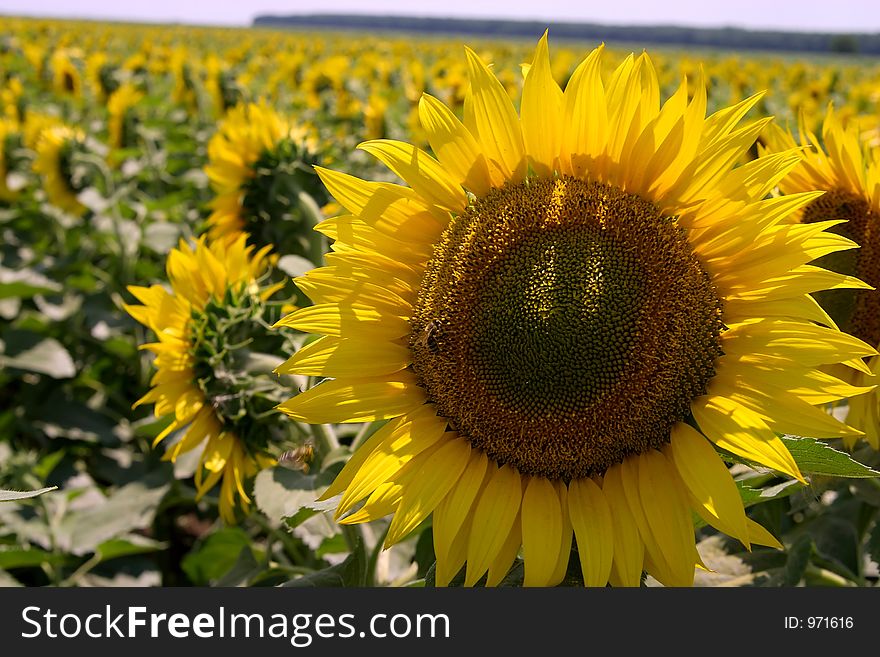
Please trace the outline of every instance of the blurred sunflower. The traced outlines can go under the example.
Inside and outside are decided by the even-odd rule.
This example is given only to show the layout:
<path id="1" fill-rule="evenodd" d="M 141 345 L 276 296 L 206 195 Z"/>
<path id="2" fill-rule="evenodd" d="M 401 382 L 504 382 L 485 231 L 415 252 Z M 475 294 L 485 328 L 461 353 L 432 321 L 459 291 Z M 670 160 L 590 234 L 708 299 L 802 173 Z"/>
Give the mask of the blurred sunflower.
<path id="1" fill-rule="evenodd" d="M 50 63 L 52 74 L 52 81 L 55 92 L 61 95 L 68 95 L 79 98 L 82 94 L 82 77 L 79 71 L 72 61 L 69 53 L 63 49 L 59 49 L 54 52 L 51 58 Z"/>
<path id="2" fill-rule="evenodd" d="M 499 584 L 522 547 L 526 585 L 552 585 L 562 581 L 575 537 L 585 584 L 638 586 L 644 569 L 665 585 L 691 585 L 698 559 L 691 512 L 744 543 L 780 546 L 774 537 L 746 516 L 732 477 L 713 445 L 801 480 L 799 468 L 776 432 L 848 435 L 858 433 L 813 406 L 863 391 L 816 369 L 821 366 L 875 354 L 861 340 L 815 323 L 825 318 L 808 294 L 829 287 L 866 287 L 857 280 L 806 264 L 818 256 L 856 246 L 846 238 L 779 222 L 819 196 L 813 192 L 766 200 L 767 193 L 801 158 L 797 150 L 766 157 L 734 169 L 731 165 L 750 147 L 769 119 L 737 127 L 758 96 L 705 117 L 706 92 L 701 78 L 689 103 L 686 80 L 661 108 L 657 77 L 648 55 L 628 56 L 603 85 L 601 46 L 580 63 L 563 93 L 552 77 L 546 34 L 526 75 L 519 117 L 508 94 L 483 61 L 467 49 L 469 84 L 463 123 L 437 99 L 423 95 L 420 116 L 436 158 L 403 142 L 380 140 L 361 144 L 410 186 L 364 181 L 336 171 L 318 170 L 331 193 L 352 215 L 326 220 L 318 229 L 337 241 L 327 265 L 296 280 L 315 305 L 290 314 L 278 324 L 325 335 L 292 356 L 278 371 L 328 378 L 280 406 L 293 419 L 315 423 L 390 421 L 361 446 L 323 497 L 341 496 L 337 512 L 343 524 L 368 521 L 393 513 L 385 546 L 401 540 L 432 513 L 437 583 L 445 586 L 466 563 L 465 584 Z"/>
<path id="3" fill-rule="evenodd" d="M 830 105 L 823 121 L 821 140 L 800 121 L 798 138 L 776 126 L 766 131 L 767 151 L 780 151 L 802 145 L 812 147 L 803 160 L 779 184 L 780 191 L 787 196 L 814 189 L 825 190 L 825 194 L 804 206 L 791 216 L 791 220 L 817 227 L 822 226 L 859 244 L 861 249 L 827 255 L 818 264 L 833 271 L 856 276 L 875 288 L 880 286 L 880 163 L 871 157 L 868 146 L 860 140 L 858 124 L 854 121 L 845 124 Z M 830 316 L 826 324 L 839 326 L 873 346 L 880 346 L 880 295 L 874 290 L 835 290 L 817 293 L 817 299 Z M 864 432 L 866 441 L 875 449 L 880 449 L 880 393 L 873 391 L 851 399 L 846 419 L 850 425 Z M 880 373 L 880 357 L 866 359 L 867 371 L 837 368 L 832 372 L 858 386 L 875 386 L 875 375 Z M 851 449 L 856 441 L 856 436 L 845 436 L 844 441 Z"/>
<path id="4" fill-rule="evenodd" d="M 9 159 L 7 153 L 12 140 L 16 138 L 18 134 L 18 127 L 17 122 L 0 116 L 0 201 L 12 202 L 19 193 L 8 186 L 9 164 Z"/>
<path id="5" fill-rule="evenodd" d="M 250 103 L 232 109 L 208 144 L 209 161 L 205 170 L 217 195 L 211 203 L 212 212 L 208 219 L 209 235 L 212 240 L 235 240 L 245 231 L 256 245 L 272 243 L 283 253 L 308 253 L 310 231 L 314 224 L 305 222 L 300 209 L 301 194 L 306 193 L 320 205 L 326 200 L 326 195 L 314 170 L 314 144 L 307 138 L 305 130 L 294 130 L 289 123 L 267 105 Z"/>
<path id="6" fill-rule="evenodd" d="M 221 517 L 230 524 L 235 520 L 236 496 L 245 511 L 251 501 L 245 490 L 245 481 L 259 470 L 276 462 L 266 453 L 267 431 L 248 425 L 250 413 L 240 402 L 248 391 L 232 389 L 230 382 L 242 359 L 241 345 L 251 342 L 250 319 L 262 313 L 261 306 L 281 285 L 262 286 L 260 282 L 268 263 L 269 246 L 254 253 L 254 247 L 246 245 L 246 236 L 242 235 L 234 241 L 208 243 L 203 236 L 193 248 L 183 241 L 168 254 L 167 269 L 171 292 L 160 285 L 145 287 L 129 286 L 129 291 L 144 305 L 125 305 L 129 314 L 156 334 L 158 342 L 141 345 L 156 355 L 152 389 L 134 405 L 153 403 L 155 416 L 173 415 L 172 422 L 155 438 L 154 447 L 180 429 L 183 436 L 166 451 L 164 458 L 173 462 L 179 455 L 204 445 L 195 476 L 198 497 L 204 496 L 216 483 L 221 482 L 219 505 Z"/>
<path id="7" fill-rule="evenodd" d="M 110 138 L 110 145 L 114 148 L 123 148 L 134 143 L 132 108 L 143 98 L 143 94 L 132 83 L 123 83 L 108 97 L 107 106 L 109 115 L 108 124 L 108 130 Z"/>
<path id="8" fill-rule="evenodd" d="M 47 127 L 43 128 L 36 139 L 36 157 L 33 168 L 42 177 L 44 190 L 50 203 L 73 215 L 82 215 L 87 208 L 79 202 L 76 196 L 85 186 L 76 180 L 73 173 L 72 156 L 75 150 L 82 147 L 86 136 L 81 130 L 65 125 L 50 122 Z"/>

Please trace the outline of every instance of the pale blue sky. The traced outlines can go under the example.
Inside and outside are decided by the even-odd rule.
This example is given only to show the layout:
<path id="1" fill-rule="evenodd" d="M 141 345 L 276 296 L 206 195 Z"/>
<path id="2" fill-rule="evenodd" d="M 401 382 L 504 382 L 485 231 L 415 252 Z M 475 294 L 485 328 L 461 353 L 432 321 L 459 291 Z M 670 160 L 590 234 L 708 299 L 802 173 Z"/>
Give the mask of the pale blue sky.
<path id="1" fill-rule="evenodd" d="M 664 0 L 649 2 L 642 0 L 493 0 L 409 0 L 405 2 L 390 0 L 253 0 L 246 2 L 224 2 L 217 0 L 150 0 L 121 2 L 117 0 L 0 0 L 0 14 L 12 14 L 160 22 L 176 22 L 224 25 L 246 25 L 257 13 L 338 13 L 407 14 L 421 16 L 469 16 L 553 20 L 590 21 L 617 24 L 667 24 L 820 31 L 851 31 L 880 32 L 880 2 L 865 0 L 786 0 L 782 1 L 754 0 Z"/>

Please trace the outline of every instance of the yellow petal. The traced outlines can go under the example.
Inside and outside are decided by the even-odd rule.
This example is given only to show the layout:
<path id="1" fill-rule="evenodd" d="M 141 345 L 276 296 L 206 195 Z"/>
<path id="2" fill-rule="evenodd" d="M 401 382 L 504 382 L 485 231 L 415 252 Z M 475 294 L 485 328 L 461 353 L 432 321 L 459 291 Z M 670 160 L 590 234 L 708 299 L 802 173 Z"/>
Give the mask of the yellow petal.
<path id="1" fill-rule="evenodd" d="M 522 535 L 525 573 L 524 586 L 546 586 L 550 584 L 557 562 L 563 533 L 562 510 L 558 496 L 553 484 L 547 479 L 540 477 L 531 477 L 523 494 L 521 514 L 522 522 Z"/>
<path id="2" fill-rule="evenodd" d="M 405 369 L 412 361 L 412 355 L 409 348 L 398 344 L 384 341 L 326 336 L 303 347 L 284 363 L 274 370 L 279 374 L 297 374 L 309 376 L 338 377 L 371 377 L 389 374 Z"/>
<path id="3" fill-rule="evenodd" d="M 468 543 L 462 539 L 468 535 L 470 513 L 486 478 L 488 460 L 484 453 L 472 450 L 470 462 L 456 485 L 438 505 L 434 512 L 433 529 L 433 536 L 436 559 L 436 580 L 439 587 L 447 585 L 465 562 Z"/>
<path id="4" fill-rule="evenodd" d="M 512 524 L 509 532 L 504 542 L 497 555 L 492 561 L 488 570 L 486 582 L 486 587 L 494 587 L 500 584 L 510 571 L 511 566 L 517 555 L 522 544 L 522 529 L 521 516 L 517 515 Z"/>
<path id="5" fill-rule="evenodd" d="M 365 460 L 352 478 L 338 506 L 337 515 L 344 513 L 365 496 L 397 475 L 410 461 L 443 438 L 446 427 L 446 421 L 436 416 L 436 409 L 431 405 L 425 405 L 409 415 L 404 422 L 394 424 L 382 441 Z"/>
<path id="6" fill-rule="evenodd" d="M 783 549 L 783 545 L 767 530 L 762 526 L 749 518 L 747 519 L 750 543 L 771 547 L 778 549 Z"/>
<path id="7" fill-rule="evenodd" d="M 520 475 L 509 466 L 502 466 L 492 474 L 476 505 L 469 540 L 465 586 L 472 586 L 482 577 L 501 550 L 520 509 L 522 494 L 522 485 Z"/>
<path id="8" fill-rule="evenodd" d="M 614 542 L 614 532 L 611 511 L 603 492 L 591 478 L 571 480 L 568 495 L 568 512 L 575 535 L 585 586 L 598 587 L 606 585 L 611 571 Z"/>
<path id="9" fill-rule="evenodd" d="M 503 86 L 474 52 L 465 46 L 471 88 L 468 97 L 468 111 L 465 115 L 465 124 L 480 143 L 488 164 L 492 185 L 499 186 L 508 180 L 515 182 L 522 180 L 526 173 L 526 162 L 522 131 L 517 113 L 509 96 Z"/>
<path id="10" fill-rule="evenodd" d="M 740 540 L 748 550 L 750 546 L 745 513 L 741 499 L 732 477 L 717 453 L 711 446 L 707 439 L 689 425 L 680 422 L 672 427 L 670 445 L 667 452 L 683 482 L 699 507 L 699 511 L 709 517 L 711 525 Z"/>
<path id="11" fill-rule="evenodd" d="M 563 93 L 554 79 L 551 70 L 546 30 L 539 42 L 530 68 L 524 82 L 521 105 L 521 115 L 523 139 L 529 162 L 538 176 L 547 177 L 552 176 L 556 168 L 562 142 L 562 131 Z"/>
<path id="12" fill-rule="evenodd" d="M 316 166 L 315 170 L 334 198 L 350 212 L 356 215 L 364 222 L 386 235 L 408 242 L 416 242 L 433 243 L 440 234 L 445 222 L 440 222 L 430 206 L 411 189 L 389 183 L 365 181 L 350 175 Z"/>
<path id="13" fill-rule="evenodd" d="M 644 560 L 644 544 L 626 498 L 622 480 L 621 465 L 615 465 L 605 473 L 602 489 L 610 509 L 613 526 L 613 556 L 610 580 L 614 586 L 631 587 L 640 587 Z"/>
<path id="14" fill-rule="evenodd" d="M 669 568 L 670 580 L 660 582 L 668 586 L 692 586 L 695 572 L 694 563 L 695 542 L 693 525 L 687 500 L 679 495 L 675 480 L 677 475 L 663 455 L 659 452 L 652 450 L 639 455 L 639 494 L 648 524 L 660 551 Z"/>
<path id="15" fill-rule="evenodd" d="M 386 313 L 374 307 L 361 304 L 352 304 L 340 305 L 336 303 L 328 303 L 315 305 L 300 309 L 284 317 L 276 323 L 275 327 L 287 326 L 303 332 L 330 335 L 338 337 L 355 336 L 380 340 L 385 339 L 389 340 L 407 335 L 411 332 L 409 321 L 403 317 Z"/>
<path id="16" fill-rule="evenodd" d="M 458 437 L 454 437 L 431 454 L 430 462 L 421 468 L 404 489 L 402 498 L 386 536 L 385 547 L 389 547 L 403 538 L 419 525 L 437 506 L 458 481 L 470 459 L 471 449 L 467 441 Z"/>
<path id="17" fill-rule="evenodd" d="M 467 197 L 459 183 L 453 179 L 440 163 L 423 151 L 407 143 L 393 140 L 380 139 L 364 142 L 357 147 L 373 155 L 409 184 L 415 192 L 431 203 L 449 211 L 461 212 L 467 204 Z"/>
<path id="18" fill-rule="evenodd" d="M 459 183 L 479 197 L 485 195 L 492 186 L 485 158 L 477 141 L 467 128 L 460 122 L 453 112 L 440 101 L 432 96 L 424 94 L 419 103 L 419 117 L 431 147 L 441 164 L 457 179 Z"/>
<path id="19" fill-rule="evenodd" d="M 608 125 L 607 107 L 601 77 L 601 61 L 604 45 L 594 50 L 576 69 L 566 87 L 564 94 L 563 133 L 560 163 L 564 171 L 576 177 L 585 177 L 599 156 L 604 152 L 607 143 Z"/>
<path id="20" fill-rule="evenodd" d="M 733 453 L 784 473 L 806 483 L 797 465 L 785 445 L 756 413 L 729 399 L 719 396 L 702 396 L 690 403 L 693 415 L 703 433 L 718 446 Z"/>
<path id="21" fill-rule="evenodd" d="M 281 404 L 277 408 L 296 420 L 313 423 L 363 422 L 394 418 L 415 409 L 425 401 L 424 391 L 418 384 L 414 376 L 408 372 L 403 371 L 377 379 L 359 379 L 327 380 Z"/>

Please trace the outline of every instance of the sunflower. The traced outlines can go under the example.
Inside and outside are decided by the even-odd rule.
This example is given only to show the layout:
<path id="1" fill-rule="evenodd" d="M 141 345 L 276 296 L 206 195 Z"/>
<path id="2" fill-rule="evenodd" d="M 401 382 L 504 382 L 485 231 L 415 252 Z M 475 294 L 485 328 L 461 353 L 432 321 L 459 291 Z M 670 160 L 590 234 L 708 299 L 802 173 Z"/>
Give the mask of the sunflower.
<path id="1" fill-rule="evenodd" d="M 305 130 L 295 129 L 287 121 L 265 104 L 250 103 L 234 107 L 228 114 L 208 146 L 209 162 L 205 170 L 217 195 L 211 203 L 212 212 L 208 219 L 209 235 L 212 240 L 233 240 L 246 231 L 257 244 L 274 243 L 286 253 L 296 252 L 295 245 L 288 245 L 284 230 L 291 218 L 290 228 L 299 228 L 297 210 L 299 193 L 304 190 L 321 199 L 323 191 L 312 166 L 311 144 Z"/>
<path id="2" fill-rule="evenodd" d="M 818 256 L 856 246 L 849 239 L 782 220 L 819 196 L 813 192 L 766 199 L 772 187 L 801 160 L 795 149 L 732 168 L 770 119 L 739 126 L 758 95 L 706 117 L 706 92 L 702 78 L 689 102 L 686 79 L 661 108 L 658 80 L 648 54 L 627 57 L 603 84 L 601 46 L 580 63 L 563 93 L 552 77 L 545 33 L 524 80 L 520 114 L 491 70 L 468 48 L 469 87 L 462 121 L 431 95 L 420 99 L 421 120 L 436 158 L 405 143 L 381 139 L 360 144 L 409 185 L 365 181 L 339 172 L 318 169 L 331 194 L 352 214 L 325 221 L 318 229 L 336 241 L 326 265 L 296 280 L 315 305 L 296 311 L 278 323 L 325 336 L 301 349 L 276 371 L 327 378 L 280 406 L 294 420 L 316 423 L 388 421 L 357 450 L 322 498 L 341 495 L 336 513 L 342 524 L 368 521 L 393 513 L 385 545 L 399 541 L 432 514 L 437 584 L 447 585 L 466 563 L 464 584 L 498 585 L 522 548 L 525 586 L 559 584 L 575 540 L 585 585 L 638 586 L 644 570 L 666 585 L 691 586 L 698 558 L 691 512 L 746 545 L 781 545 L 745 513 L 733 479 L 714 446 L 802 481 L 802 473 L 776 432 L 845 436 L 859 433 L 814 406 L 864 391 L 824 373 L 818 367 L 843 361 L 864 369 L 859 357 L 876 353 L 860 340 L 821 324 L 825 317 L 808 294 L 831 287 L 866 287 L 855 279 L 806 264 Z"/>
<path id="3" fill-rule="evenodd" d="M 151 381 L 152 389 L 134 405 L 152 403 L 157 417 L 172 415 L 172 422 L 155 438 L 154 447 L 180 429 L 183 436 L 166 451 L 164 458 L 173 462 L 181 454 L 204 445 L 195 477 L 198 497 L 202 496 L 221 481 L 219 507 L 222 518 L 231 524 L 235 519 L 236 496 L 246 511 L 251 501 L 245 490 L 245 481 L 259 470 L 275 463 L 262 448 L 259 436 L 246 435 L 236 425 L 235 418 L 247 414 L 226 412 L 228 399 L 236 396 L 224 387 L 222 372 L 226 364 L 220 356 L 235 351 L 233 344 L 244 341 L 223 328 L 238 309 L 250 317 L 250 311 L 269 298 L 280 286 L 261 287 L 258 281 L 267 267 L 269 246 L 255 253 L 254 247 L 246 245 L 246 236 L 242 235 L 234 241 L 208 243 L 203 236 L 193 249 L 184 241 L 170 252 L 167 263 L 167 274 L 172 288 L 170 292 L 160 285 L 145 287 L 129 286 L 129 291 L 144 305 L 125 305 L 129 314 L 156 334 L 159 341 L 141 346 L 155 354 L 156 372 Z"/>
<path id="4" fill-rule="evenodd" d="M 773 126 L 765 137 L 769 151 L 780 151 L 802 145 L 812 147 L 804 159 L 778 185 L 784 195 L 798 194 L 811 189 L 825 190 L 825 194 L 806 205 L 791 216 L 791 220 L 804 224 L 830 226 L 833 232 L 852 240 L 862 247 L 856 251 L 830 254 L 819 264 L 835 271 L 853 275 L 874 287 L 880 286 L 880 162 L 870 156 L 867 144 L 860 139 L 858 124 L 854 121 L 844 123 L 830 105 L 823 120 L 821 141 L 805 125 L 801 114 L 798 139 L 789 131 Z M 880 296 L 874 290 L 832 290 L 817 295 L 817 299 L 840 327 L 875 347 L 880 345 Z M 865 438 L 873 448 L 880 449 L 880 395 L 875 391 L 850 399 L 847 422 L 865 433 Z M 872 375 L 880 374 L 880 358 L 872 357 L 866 360 L 868 372 L 843 368 L 828 370 L 859 386 L 871 386 L 877 381 Z M 856 436 L 845 436 L 844 441 L 851 449 L 856 441 Z"/>
<path id="5" fill-rule="evenodd" d="M 108 98 L 107 107 L 109 115 L 108 124 L 108 130 L 110 138 L 110 143 L 113 148 L 121 148 L 131 145 L 134 139 L 131 128 L 132 121 L 131 110 L 144 96 L 132 83 L 126 83 L 119 86 Z"/>
<path id="6" fill-rule="evenodd" d="M 34 170 L 42 176 L 44 188 L 49 202 L 67 212 L 79 216 L 86 212 L 86 207 L 79 202 L 76 196 L 83 188 L 73 180 L 72 153 L 85 141 L 85 135 L 78 129 L 58 123 L 49 123 L 48 127 L 41 130 L 36 140 L 36 158 L 33 166 Z"/>
<path id="7" fill-rule="evenodd" d="M 9 165 L 7 153 L 9 146 L 16 137 L 18 133 L 18 127 L 17 122 L 0 116 L 0 201 L 10 202 L 15 200 L 18 194 L 17 190 L 11 189 L 8 184 L 7 177 L 9 173 Z"/>
<path id="8" fill-rule="evenodd" d="M 50 63 L 52 71 L 52 80 L 54 91 L 60 95 L 69 95 L 75 97 L 80 97 L 82 93 L 82 85 L 81 74 L 71 59 L 69 51 L 59 49 L 53 53 Z"/>

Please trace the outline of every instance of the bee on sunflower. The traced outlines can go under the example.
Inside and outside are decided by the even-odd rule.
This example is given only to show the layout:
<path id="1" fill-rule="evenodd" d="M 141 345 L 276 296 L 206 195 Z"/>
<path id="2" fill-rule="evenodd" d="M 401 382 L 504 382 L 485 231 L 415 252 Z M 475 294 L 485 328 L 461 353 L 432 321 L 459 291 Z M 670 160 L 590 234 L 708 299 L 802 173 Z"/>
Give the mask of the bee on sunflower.
<path id="1" fill-rule="evenodd" d="M 236 240 L 244 232 L 255 245 L 274 244 L 281 253 L 310 256 L 314 221 L 311 215 L 328 200 L 313 166 L 317 161 L 314 144 L 305 130 L 295 128 L 266 104 L 249 103 L 232 108 L 208 144 L 209 161 L 205 170 L 217 195 L 210 203 L 212 211 L 208 219 L 208 234 L 211 240 Z"/>
<path id="2" fill-rule="evenodd" d="M 821 140 L 807 128 L 801 113 L 797 140 L 792 133 L 777 126 L 767 129 L 765 150 L 771 152 L 794 148 L 800 145 L 811 147 L 804 158 L 779 184 L 779 190 L 786 196 L 814 189 L 825 190 L 824 194 L 790 215 L 789 220 L 801 224 L 801 231 L 825 229 L 858 243 L 861 249 L 828 254 L 817 263 L 830 270 L 857 277 L 875 288 L 880 286 L 880 162 L 860 136 L 857 121 L 844 122 L 829 104 L 822 126 Z M 816 298 L 829 316 L 822 321 L 829 326 L 837 325 L 873 346 L 880 347 L 880 293 L 872 289 L 835 289 L 817 293 Z M 874 390 L 849 400 L 846 421 L 864 433 L 864 439 L 875 449 L 880 449 L 880 393 Z M 876 374 L 880 373 L 880 357 L 866 358 L 864 368 L 838 367 L 832 373 L 860 387 L 871 387 L 877 384 Z M 844 442 L 850 449 L 856 445 L 857 436 L 844 436 Z"/>
<path id="3" fill-rule="evenodd" d="M 194 478 L 199 499 L 220 483 L 219 512 L 226 523 L 235 523 L 237 505 L 247 512 L 251 501 L 246 484 L 260 469 L 274 465 L 273 445 L 287 443 L 291 423 L 281 423 L 271 410 L 283 393 L 282 384 L 264 367 L 265 352 L 280 345 L 278 333 L 269 330 L 270 322 L 281 314 L 269 300 L 284 284 L 267 282 L 271 246 L 256 250 L 242 233 L 236 240 L 212 242 L 200 237 L 194 248 L 183 241 L 169 255 L 166 268 L 171 290 L 157 284 L 149 287 L 130 286 L 129 291 L 143 305 L 125 305 L 130 316 L 153 331 L 159 341 L 141 346 L 156 355 L 152 389 L 134 405 L 153 404 L 156 417 L 172 416 L 170 424 L 154 439 L 154 447 L 174 436 L 178 439 L 167 447 L 164 458 L 173 462 L 183 453 L 202 448 Z"/>
<path id="4" fill-rule="evenodd" d="M 657 75 L 648 54 L 629 55 L 606 80 L 602 77 L 603 46 L 581 61 L 563 92 L 552 77 L 546 33 L 525 76 L 520 113 L 490 68 L 467 48 L 468 87 L 462 121 L 440 101 L 425 94 L 420 103 L 421 121 L 434 155 L 397 140 L 373 140 L 359 145 L 404 180 L 406 185 L 367 181 L 319 167 L 319 175 L 348 214 L 325 221 L 318 228 L 336 242 L 326 264 L 297 279 L 298 286 L 315 303 L 284 318 L 279 324 L 325 336 L 301 349 L 276 371 L 325 378 L 280 406 L 292 419 L 314 423 L 388 421 L 357 450 L 322 498 L 337 497 L 340 523 L 359 523 L 393 514 L 385 545 L 392 546 L 432 514 L 437 584 L 446 586 L 464 566 L 464 584 L 498 585 L 522 550 L 525 586 L 548 586 L 562 581 L 575 540 L 585 585 L 638 586 L 645 571 L 667 586 L 691 586 L 699 564 L 691 512 L 746 545 L 781 545 L 748 515 L 716 447 L 803 481 L 800 469 L 777 432 L 829 436 L 860 435 L 815 406 L 866 391 L 821 370 L 838 362 L 865 372 L 863 357 L 877 354 L 873 347 L 828 325 L 810 294 L 827 288 L 866 288 L 859 280 L 808 264 L 818 257 L 857 246 L 844 236 L 785 223 L 786 218 L 818 198 L 819 191 L 768 199 L 771 189 L 802 160 L 800 150 L 789 150 L 734 167 L 771 119 L 739 125 L 760 95 L 706 116 L 706 84 L 698 78 L 691 98 L 686 79 L 663 105 Z"/>

